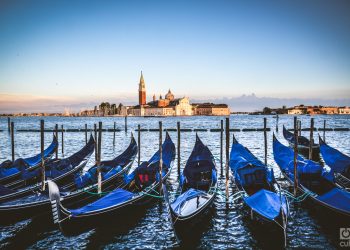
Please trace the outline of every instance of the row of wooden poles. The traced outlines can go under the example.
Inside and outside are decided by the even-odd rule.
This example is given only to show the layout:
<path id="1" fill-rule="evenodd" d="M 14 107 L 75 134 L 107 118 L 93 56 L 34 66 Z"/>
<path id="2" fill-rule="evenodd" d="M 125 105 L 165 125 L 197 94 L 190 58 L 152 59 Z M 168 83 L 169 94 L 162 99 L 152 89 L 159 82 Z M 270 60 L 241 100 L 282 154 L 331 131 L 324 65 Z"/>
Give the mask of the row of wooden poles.
<path id="1" fill-rule="evenodd" d="M 220 162 L 221 176 L 223 176 L 223 133 L 225 130 L 225 140 L 226 164 L 225 169 L 226 173 L 226 195 L 228 201 L 229 165 L 230 126 L 230 119 L 226 117 L 225 128 L 224 130 L 224 120 L 220 120 Z M 99 122 L 98 127 L 94 123 L 95 147 L 95 158 L 98 176 L 98 192 L 101 193 L 101 174 L 100 170 L 101 156 L 102 130 L 102 122 Z M 297 120 L 297 117 L 294 117 L 294 135 L 295 139 L 294 150 L 294 191 L 296 195 L 298 183 L 297 176 L 298 137 L 300 132 L 300 121 Z M 44 154 L 44 120 L 40 120 L 41 147 L 42 175 L 42 189 L 45 190 L 45 177 Z M 177 122 L 177 165 L 178 175 L 180 175 L 181 163 L 181 157 L 180 153 L 181 145 L 181 133 L 180 122 Z M 163 128 L 161 120 L 159 122 L 159 141 L 160 163 L 159 172 L 160 170 L 160 176 L 162 176 L 162 135 Z M 267 166 L 267 119 L 264 117 L 264 162 Z M 309 159 L 312 159 L 313 140 L 314 118 L 311 118 L 310 133 L 310 138 Z M 14 145 L 14 122 L 11 122 L 10 126 L 11 138 L 12 161 L 14 161 L 15 156 Z M 138 164 L 140 164 L 141 138 L 141 132 L 140 125 L 138 125 Z M 61 125 L 61 142 L 62 156 L 64 156 L 64 132 L 63 125 Z M 85 124 L 85 143 L 87 144 L 87 140 L 88 133 L 87 124 Z M 55 133 L 57 139 L 58 137 L 58 123 L 55 126 Z M 113 141 L 113 149 L 115 146 L 115 130 L 114 130 Z M 58 149 L 57 147 L 55 154 L 56 160 L 58 157 Z M 114 121 L 114 129 L 117 124 Z M 323 136 L 325 140 L 325 130 Z"/>

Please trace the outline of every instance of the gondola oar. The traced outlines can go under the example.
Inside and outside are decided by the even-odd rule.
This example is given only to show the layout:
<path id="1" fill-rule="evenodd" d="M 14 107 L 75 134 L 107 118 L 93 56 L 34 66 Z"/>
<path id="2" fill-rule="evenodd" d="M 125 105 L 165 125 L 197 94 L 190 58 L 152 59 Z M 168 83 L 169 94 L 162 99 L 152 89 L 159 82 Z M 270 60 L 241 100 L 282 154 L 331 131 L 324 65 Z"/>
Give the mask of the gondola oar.
<path id="1" fill-rule="evenodd" d="M 173 219 L 171 215 L 170 206 L 169 198 L 168 197 L 168 193 L 166 187 L 166 185 L 163 181 L 162 186 L 164 197 L 165 202 L 167 207 L 168 213 L 170 220 L 172 229 L 176 240 L 178 245 L 180 245 L 180 241 L 177 235 L 176 231 L 174 227 L 174 223 Z"/>

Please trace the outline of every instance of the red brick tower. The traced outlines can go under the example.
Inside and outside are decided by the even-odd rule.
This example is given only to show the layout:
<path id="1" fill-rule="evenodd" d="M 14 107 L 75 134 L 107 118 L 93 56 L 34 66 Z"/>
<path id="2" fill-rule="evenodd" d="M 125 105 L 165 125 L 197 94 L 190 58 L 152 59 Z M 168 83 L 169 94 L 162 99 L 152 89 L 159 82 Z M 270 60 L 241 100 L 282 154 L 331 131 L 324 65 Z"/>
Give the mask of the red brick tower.
<path id="1" fill-rule="evenodd" d="M 141 70 L 141 75 L 139 85 L 139 105 L 145 105 L 146 103 L 146 91 L 145 84 L 142 72 Z"/>

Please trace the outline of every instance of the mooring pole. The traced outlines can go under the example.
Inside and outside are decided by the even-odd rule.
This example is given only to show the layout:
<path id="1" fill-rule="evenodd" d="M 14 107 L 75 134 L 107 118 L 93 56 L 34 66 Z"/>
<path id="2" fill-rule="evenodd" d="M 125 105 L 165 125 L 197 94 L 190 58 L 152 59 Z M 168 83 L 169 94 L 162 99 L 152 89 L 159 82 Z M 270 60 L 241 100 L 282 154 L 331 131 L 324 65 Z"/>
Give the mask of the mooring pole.
<path id="1" fill-rule="evenodd" d="M 141 131 L 140 124 L 138 124 L 138 165 L 140 165 L 140 161 L 141 145 Z"/>
<path id="2" fill-rule="evenodd" d="M 265 160 L 265 164 L 267 167 L 267 118 L 264 118 L 264 146 Z"/>
<path id="3" fill-rule="evenodd" d="M 98 194 L 101 194 L 102 190 L 102 183 L 101 166 L 101 155 L 102 133 L 102 123 L 100 120 L 99 124 L 98 139 L 98 151 L 97 155 L 98 155 L 97 165 L 98 183 Z"/>
<path id="4" fill-rule="evenodd" d="M 297 166 L 298 148 L 298 131 L 297 126 L 298 120 L 297 122 L 297 117 L 294 117 L 294 195 L 296 198 L 297 194 L 298 181 L 297 174 Z"/>
<path id="5" fill-rule="evenodd" d="M 14 122 L 11 122 L 10 126 L 11 142 L 11 146 L 12 158 L 12 162 L 14 162 L 15 158 L 15 149 L 14 134 Z"/>
<path id="6" fill-rule="evenodd" d="M 85 124 L 85 142 L 87 145 L 87 124 Z"/>
<path id="7" fill-rule="evenodd" d="M 62 154 L 62 159 L 64 156 L 64 128 L 62 123 L 61 128 L 61 142 L 62 146 L 61 144 Z"/>
<path id="8" fill-rule="evenodd" d="M 314 118 L 311 118 L 310 131 L 310 136 L 309 151 L 309 159 L 312 160 L 313 150 L 313 136 L 314 122 Z"/>
<path id="9" fill-rule="evenodd" d="M 115 150 L 115 141 L 116 127 L 116 122 L 114 122 L 113 133 L 113 150 Z"/>
<path id="10" fill-rule="evenodd" d="M 8 131 L 10 134 L 11 130 L 11 124 L 10 117 L 7 117 L 8 121 Z"/>
<path id="11" fill-rule="evenodd" d="M 301 120 L 298 120 L 298 136 L 301 136 Z"/>
<path id="12" fill-rule="evenodd" d="M 41 143 L 41 173 L 42 181 L 41 190 L 44 191 L 45 191 L 45 172 L 44 155 L 44 120 L 40 120 L 40 125 Z"/>
<path id="13" fill-rule="evenodd" d="M 220 123 L 221 124 L 220 131 L 220 161 L 221 173 L 221 177 L 223 177 L 223 133 L 224 129 L 223 120 L 221 120 Z"/>
<path id="14" fill-rule="evenodd" d="M 160 187 L 159 191 L 159 194 L 161 194 L 162 188 L 162 170 L 163 160 L 162 143 L 162 121 L 159 121 L 159 155 L 160 159 L 159 164 L 159 184 L 160 182 L 159 189 Z"/>
<path id="15" fill-rule="evenodd" d="M 279 116 L 277 113 L 276 118 L 276 132 L 278 132 L 278 124 L 279 120 Z"/>
<path id="16" fill-rule="evenodd" d="M 230 139 L 229 122 L 229 117 L 227 117 L 226 120 L 226 204 L 228 207 L 229 197 L 229 147 Z"/>
<path id="17" fill-rule="evenodd" d="M 178 177 L 180 177 L 181 166 L 180 149 L 181 143 L 180 145 L 181 141 L 181 134 L 180 127 L 180 123 L 178 120 L 177 125 L 177 163 Z"/>
<path id="18" fill-rule="evenodd" d="M 325 134 L 326 128 L 326 120 L 324 120 L 324 124 L 323 133 L 323 141 L 326 142 L 326 138 Z"/>
<path id="19" fill-rule="evenodd" d="M 125 131 L 126 133 L 128 129 L 127 126 L 127 116 L 125 116 Z"/>
<path id="20" fill-rule="evenodd" d="M 55 124 L 55 136 L 58 142 L 58 124 Z M 55 159 L 58 159 L 58 147 L 57 145 L 55 152 Z"/>
<path id="21" fill-rule="evenodd" d="M 95 144 L 95 160 L 96 164 L 98 160 L 98 145 L 97 130 L 97 126 L 98 125 L 94 124 L 94 128 Z"/>

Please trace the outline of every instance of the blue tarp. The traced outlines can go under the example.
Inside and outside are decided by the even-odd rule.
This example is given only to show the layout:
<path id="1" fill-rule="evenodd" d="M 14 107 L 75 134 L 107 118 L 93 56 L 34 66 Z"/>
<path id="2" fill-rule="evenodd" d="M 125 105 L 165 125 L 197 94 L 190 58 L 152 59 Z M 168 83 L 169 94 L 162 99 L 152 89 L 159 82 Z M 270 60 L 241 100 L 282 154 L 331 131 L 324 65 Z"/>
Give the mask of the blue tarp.
<path id="1" fill-rule="evenodd" d="M 49 146 L 49 147 L 44 150 L 44 158 L 50 157 L 55 151 L 56 147 L 58 146 L 58 142 L 56 137 L 54 136 L 52 143 Z M 22 159 L 30 166 L 34 166 L 40 163 L 41 161 L 41 153 L 29 158 Z"/>
<path id="2" fill-rule="evenodd" d="M 350 157 L 331 147 L 324 142 L 320 139 L 320 152 L 326 164 L 336 173 L 341 173 L 341 174 L 350 172 L 349 170 L 350 168 Z"/>
<path id="3" fill-rule="evenodd" d="M 214 183 L 216 182 L 216 171 L 214 162 L 214 158 L 211 152 L 208 147 L 203 144 L 197 134 L 196 137 L 196 142 L 194 147 L 184 169 L 183 174 L 186 178 L 187 181 L 191 184 L 195 184 L 200 181 L 202 177 L 201 174 L 209 173 L 211 178 Z"/>
<path id="4" fill-rule="evenodd" d="M 85 206 L 78 209 L 69 210 L 72 215 L 76 216 L 89 213 L 95 211 L 113 206 L 124 202 L 131 199 L 133 197 L 133 193 L 123 189 L 117 189 L 98 200 Z"/>
<path id="5" fill-rule="evenodd" d="M 178 196 L 174 202 L 170 204 L 170 205 L 172 209 L 175 213 L 179 213 L 181 208 L 182 204 L 188 200 L 192 199 L 198 196 L 205 195 L 207 194 L 203 191 L 191 188 L 179 196 Z"/>
<path id="6" fill-rule="evenodd" d="M 333 189 L 326 193 L 317 197 L 318 200 L 322 201 L 327 204 L 330 205 L 335 208 L 338 209 L 342 210 L 348 213 L 350 212 L 350 193 L 344 190 L 337 188 L 333 188 Z"/>
<path id="7" fill-rule="evenodd" d="M 273 147 L 274 159 L 278 165 L 289 177 L 293 182 L 294 176 L 294 151 L 290 148 L 286 146 L 281 143 L 275 138 L 273 142 Z M 317 175 L 317 174 L 321 177 L 323 171 L 323 167 L 319 164 L 313 161 L 305 159 L 298 154 L 297 161 L 297 168 L 298 176 L 305 174 L 313 174 Z"/>
<path id="8" fill-rule="evenodd" d="M 246 148 L 234 139 L 230 155 L 230 162 L 229 166 L 234 174 L 236 180 L 240 185 L 245 186 L 257 184 L 262 184 L 265 180 L 268 182 L 272 182 L 274 179 L 274 177 L 272 169 L 269 169 L 256 157 Z M 264 174 L 259 176 L 258 172 L 262 172 Z M 245 177 L 250 174 L 249 178 Z M 254 179 L 253 177 L 252 173 L 254 175 Z"/>
<path id="9" fill-rule="evenodd" d="M 283 207 L 284 214 L 286 215 L 288 214 L 287 203 L 285 196 L 280 196 L 280 195 L 270 191 L 269 190 L 261 189 L 261 190 L 249 197 L 244 199 L 246 204 L 251 207 L 254 211 L 258 213 L 264 217 L 269 219 L 272 220 L 279 216 L 281 210 Z"/>

